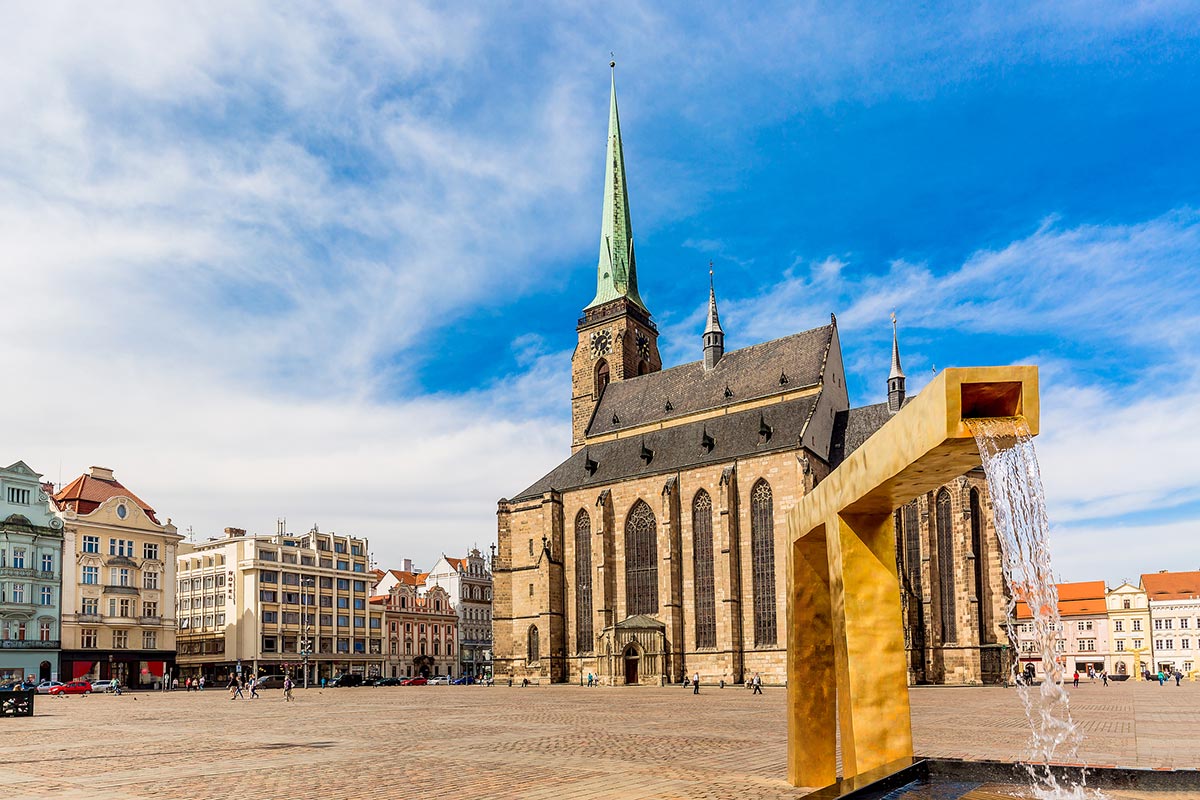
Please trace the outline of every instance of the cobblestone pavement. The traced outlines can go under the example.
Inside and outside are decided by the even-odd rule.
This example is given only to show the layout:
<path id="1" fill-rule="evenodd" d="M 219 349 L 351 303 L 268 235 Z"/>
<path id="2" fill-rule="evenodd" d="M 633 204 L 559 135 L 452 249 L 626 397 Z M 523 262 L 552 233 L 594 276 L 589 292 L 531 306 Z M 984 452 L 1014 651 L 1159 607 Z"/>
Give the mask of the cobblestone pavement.
<path id="1" fill-rule="evenodd" d="M 38 697 L 35 718 L 0 719 L 0 786 L 5 800 L 24 798 L 189 798 L 478 798 L 796 798 L 805 794 L 785 783 L 786 726 L 783 689 L 770 688 L 759 698 L 742 689 L 703 688 L 699 697 L 681 689 L 551 687 L 413 687 L 298 690 L 296 703 L 284 703 L 280 691 L 264 691 L 260 701 L 230 701 L 226 692 Z M 1176 768 L 1200 766 L 1200 683 L 1178 687 L 1128 683 L 1107 687 L 1086 684 L 1074 691 L 1073 711 L 1088 735 L 1079 760 L 1095 764 Z M 1028 735 L 1014 690 L 986 688 L 919 688 L 911 691 L 916 745 L 920 754 L 962 758 L 1018 758 Z"/>

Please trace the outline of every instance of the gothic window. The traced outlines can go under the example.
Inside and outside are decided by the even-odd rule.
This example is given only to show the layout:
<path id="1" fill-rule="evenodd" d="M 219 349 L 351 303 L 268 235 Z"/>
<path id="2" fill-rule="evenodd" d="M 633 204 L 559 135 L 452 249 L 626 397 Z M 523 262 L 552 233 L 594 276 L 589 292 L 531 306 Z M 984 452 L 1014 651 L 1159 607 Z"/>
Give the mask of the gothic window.
<path id="1" fill-rule="evenodd" d="M 915 500 L 905 506 L 903 510 L 904 517 L 905 551 L 906 566 L 909 584 L 914 595 L 920 597 L 922 584 L 921 575 L 920 534 L 918 524 L 918 508 Z"/>
<path id="2" fill-rule="evenodd" d="M 982 645 L 986 639 L 987 624 L 985 611 L 987 606 L 984 597 L 984 593 L 986 569 L 986 561 L 982 546 L 982 514 L 979 489 L 972 488 L 970 493 L 971 536 L 974 559 L 974 585 L 978 619 L 979 641 Z"/>
<path id="3" fill-rule="evenodd" d="M 627 517 L 625 529 L 626 605 L 628 615 L 655 614 L 658 610 L 656 523 L 652 510 L 643 500 L 637 500 Z"/>
<path id="4" fill-rule="evenodd" d="M 951 500 L 949 492 L 944 488 L 937 495 L 936 504 L 937 548 L 940 604 L 940 616 L 943 642 L 957 642 L 955 606 L 953 531 L 951 515 Z"/>
<path id="5" fill-rule="evenodd" d="M 575 519 L 575 554 L 577 651 L 581 653 L 592 653 L 593 645 L 592 584 L 591 579 L 591 533 L 590 518 L 586 511 L 581 509 Z"/>
<path id="6" fill-rule="evenodd" d="M 527 663 L 532 664 L 536 663 L 540 660 L 539 651 L 539 635 L 536 625 L 531 625 L 528 631 L 528 642 Z"/>
<path id="7" fill-rule="evenodd" d="M 594 395 L 598 398 L 610 381 L 610 368 L 606 360 L 602 359 L 596 364 L 595 373 L 595 382 Z"/>
<path id="8" fill-rule="evenodd" d="M 771 488 L 765 480 L 760 480 L 753 488 L 751 494 L 751 549 L 755 646 L 774 645 L 777 640 L 775 576 L 773 505 Z"/>
<path id="9" fill-rule="evenodd" d="M 707 492 L 700 490 L 693 501 L 692 520 L 694 565 L 696 648 L 716 647 L 716 619 L 715 606 L 712 501 Z"/>

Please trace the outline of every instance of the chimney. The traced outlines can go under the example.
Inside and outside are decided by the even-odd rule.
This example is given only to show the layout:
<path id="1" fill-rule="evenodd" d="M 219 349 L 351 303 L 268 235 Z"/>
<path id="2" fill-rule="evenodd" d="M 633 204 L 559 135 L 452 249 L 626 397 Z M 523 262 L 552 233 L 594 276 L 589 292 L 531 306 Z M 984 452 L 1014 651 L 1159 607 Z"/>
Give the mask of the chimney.
<path id="1" fill-rule="evenodd" d="M 112 469 L 110 468 L 99 466 L 91 466 L 88 471 L 88 475 L 93 478 L 98 480 L 109 481 L 115 480 Z"/>
<path id="2" fill-rule="evenodd" d="M 241 537 L 246 535 L 246 530 L 232 527 L 227 527 L 223 529 L 228 538 L 232 538 Z"/>

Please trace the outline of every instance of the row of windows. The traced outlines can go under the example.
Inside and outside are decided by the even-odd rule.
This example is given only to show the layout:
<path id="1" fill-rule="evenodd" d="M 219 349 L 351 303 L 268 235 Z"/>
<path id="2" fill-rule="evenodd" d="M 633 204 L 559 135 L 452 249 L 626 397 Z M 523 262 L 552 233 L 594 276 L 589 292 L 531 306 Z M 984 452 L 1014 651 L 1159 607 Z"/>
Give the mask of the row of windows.
<path id="1" fill-rule="evenodd" d="M 8 487 L 7 492 L 7 499 L 10 504 L 29 505 L 31 497 L 31 490 L 27 488 L 12 487 Z"/>
<path id="2" fill-rule="evenodd" d="M 321 568 L 331 569 L 335 568 L 340 571 L 351 571 L 361 573 L 366 571 L 366 562 L 358 561 L 352 562 L 345 559 L 333 559 L 321 557 L 318 563 Z M 256 554 L 259 561 L 277 562 L 279 558 L 277 552 L 259 549 Z M 301 564 L 314 567 L 312 556 L 301 556 Z M 295 555 L 284 552 L 284 563 L 296 563 Z"/>
<path id="3" fill-rule="evenodd" d="M 1114 620 L 1114 630 L 1117 632 L 1124 632 L 1124 620 L 1116 619 L 1118 620 Z M 1132 631 L 1142 631 L 1142 619 L 1132 619 Z"/>
<path id="4" fill-rule="evenodd" d="M 377 639 L 342 638 L 320 637 L 317 641 L 317 653 L 342 653 L 369 654 L 377 655 L 382 653 L 381 640 Z M 262 652 L 267 653 L 301 653 L 301 644 L 303 640 L 297 637 L 289 636 L 279 637 L 265 634 L 262 638 Z"/>
<path id="5" fill-rule="evenodd" d="M 203 577 L 185 578 L 179 581 L 179 592 L 196 591 L 203 589 L 221 588 L 225 586 L 226 579 L 224 573 L 220 573 L 215 575 L 210 575 Z"/>
<path id="6" fill-rule="evenodd" d="M 25 641 L 34 630 L 32 625 L 24 621 L 3 621 L 0 625 L 0 639 L 9 640 Z M 46 621 L 38 623 L 36 630 L 38 636 L 37 641 L 54 641 L 54 623 Z"/>
<path id="7" fill-rule="evenodd" d="M 95 628 L 80 628 L 80 639 L 81 647 L 85 649 L 94 649 L 98 647 L 99 631 Z M 129 630 L 115 629 L 112 632 L 112 649 L 130 649 L 130 644 Z M 141 649 L 157 649 L 157 631 L 142 631 L 141 644 Z"/>
<path id="8" fill-rule="evenodd" d="M 260 582 L 296 586 L 313 586 L 314 578 L 310 576 L 305 576 L 299 573 L 285 572 L 280 573 L 272 570 L 263 570 L 259 572 Z M 342 578 L 336 578 L 336 588 L 341 591 L 353 591 L 359 593 L 366 592 L 368 587 L 364 580 L 353 580 Z M 327 576 L 317 576 L 316 585 L 323 589 L 332 589 L 335 585 L 335 579 Z"/>
<path id="9" fill-rule="evenodd" d="M 436 637 L 441 634 L 443 626 L 436 624 L 419 623 L 419 634 L 424 635 L 429 631 Z M 413 623 L 407 621 L 404 625 L 404 632 L 411 635 L 413 628 Z M 398 631 L 398 622 L 392 621 L 389 626 L 390 632 L 395 635 Z M 449 637 L 453 635 L 453 626 L 448 624 L 444 626 L 445 635 Z"/>
<path id="10" fill-rule="evenodd" d="M 0 568 L 10 566 L 16 569 L 33 569 L 36 562 L 29 554 L 28 549 L 23 547 L 13 547 L 11 554 L 11 566 L 8 562 L 9 556 L 7 549 L 0 549 Z M 55 556 L 51 553 L 42 553 L 40 557 L 40 571 L 45 572 L 55 572 Z"/>
<path id="11" fill-rule="evenodd" d="M 109 538 L 108 555 L 117 556 L 134 557 L 136 550 L 136 541 L 117 538 Z M 97 535 L 83 535 L 82 540 L 83 553 L 100 554 L 101 537 Z M 142 558 L 149 560 L 158 560 L 160 556 L 160 544 L 151 542 L 144 542 L 142 549 Z"/>
<path id="12" fill-rule="evenodd" d="M 1155 639 L 1155 650 L 1175 650 L 1174 639 Z M 1188 638 L 1183 638 L 1179 640 L 1181 650 L 1187 650 L 1191 649 L 1191 640 Z"/>
<path id="13" fill-rule="evenodd" d="M 777 640 L 777 603 L 775 585 L 775 546 L 772 489 L 764 479 L 753 486 L 750 497 L 751 527 L 750 544 L 754 641 L 756 646 L 773 646 Z M 645 501 L 639 499 L 630 510 L 625 526 L 626 614 L 631 615 L 658 613 L 657 526 L 653 511 Z M 695 629 L 697 647 L 716 647 L 715 572 L 713 541 L 712 502 L 707 492 L 699 490 L 692 502 Z M 594 645 L 591 544 L 591 520 L 586 510 L 580 510 L 575 520 L 576 645 L 578 652 L 592 652 Z M 530 628 L 530 653 L 535 653 L 536 628 Z"/>
<path id="14" fill-rule="evenodd" d="M 399 642 L 393 639 L 390 643 L 390 655 L 399 655 Z M 405 641 L 404 646 L 404 654 L 409 656 L 413 655 L 413 645 L 412 641 Z M 445 654 L 451 657 L 454 653 L 454 645 L 452 641 L 447 641 L 445 645 Z M 428 655 L 426 641 L 419 642 L 418 654 L 422 656 Z M 433 655 L 437 656 L 441 655 L 441 642 L 435 641 L 432 644 Z"/>
<path id="15" fill-rule="evenodd" d="M 108 585 L 126 587 L 134 586 L 133 575 L 133 569 L 122 567 L 110 567 Z M 101 576 L 101 567 L 86 565 L 82 569 L 82 583 L 88 585 L 99 585 Z M 141 575 L 142 579 L 142 589 L 158 589 L 160 585 L 159 581 L 160 573 L 152 571 L 143 571 Z"/>
<path id="16" fill-rule="evenodd" d="M 188 617 L 180 617 L 178 620 L 178 626 L 181 630 L 186 629 L 197 629 L 203 627 L 220 627 L 225 625 L 226 617 L 225 613 L 215 613 L 217 614 L 200 615 L 196 615 Z"/>
<path id="17" fill-rule="evenodd" d="M 463 599 L 468 600 L 483 601 L 492 599 L 491 590 L 492 589 L 478 586 L 468 586 L 464 584 L 461 591 L 461 595 Z"/>
<path id="18" fill-rule="evenodd" d="M 1157 618 L 1153 621 L 1155 630 L 1172 630 L 1176 620 L 1171 618 Z M 1186 617 L 1182 617 L 1177 620 L 1179 629 L 1186 630 L 1192 627 L 1191 618 Z M 1200 628 L 1200 620 L 1197 620 L 1196 628 Z"/>
<path id="19" fill-rule="evenodd" d="M 1132 641 L 1133 649 L 1142 649 L 1144 641 L 1143 639 L 1133 639 Z M 1116 640 L 1116 650 L 1120 652 L 1125 651 L 1125 640 Z"/>
<path id="20" fill-rule="evenodd" d="M 138 609 L 137 601 L 132 598 L 110 598 L 108 605 L 108 615 L 115 617 L 130 617 L 135 616 Z M 96 615 L 100 613 L 99 598 L 83 598 L 81 602 L 81 614 Z M 141 601 L 141 617 L 157 617 L 159 613 L 158 603 L 154 601 Z"/>
<path id="21" fill-rule="evenodd" d="M 31 587 L 17 581 L 16 583 L 0 584 L 0 603 L 6 602 L 19 603 L 35 603 L 44 606 L 54 605 L 56 591 L 53 587 L 47 586 L 38 587 L 37 592 L 33 592 Z"/>

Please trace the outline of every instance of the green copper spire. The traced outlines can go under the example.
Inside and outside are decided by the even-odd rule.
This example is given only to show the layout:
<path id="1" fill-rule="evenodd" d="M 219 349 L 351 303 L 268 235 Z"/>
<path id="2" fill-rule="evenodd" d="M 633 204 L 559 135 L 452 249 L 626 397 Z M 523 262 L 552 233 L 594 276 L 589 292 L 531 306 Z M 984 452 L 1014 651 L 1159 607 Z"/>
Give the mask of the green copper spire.
<path id="1" fill-rule="evenodd" d="M 613 73 L 610 100 L 610 116 L 607 149 L 602 224 L 597 275 L 597 294 L 587 308 L 591 308 L 622 297 L 628 298 L 643 310 L 645 306 L 638 293 L 633 239 L 615 87 L 615 62 L 611 62 Z"/>

